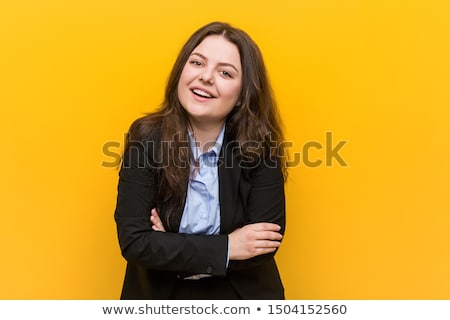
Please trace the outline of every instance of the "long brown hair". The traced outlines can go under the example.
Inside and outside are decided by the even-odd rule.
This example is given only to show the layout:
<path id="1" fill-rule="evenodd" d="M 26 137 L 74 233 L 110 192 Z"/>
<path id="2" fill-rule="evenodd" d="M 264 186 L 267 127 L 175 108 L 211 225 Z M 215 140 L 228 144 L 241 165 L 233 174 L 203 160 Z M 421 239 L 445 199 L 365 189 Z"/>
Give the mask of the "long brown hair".
<path id="1" fill-rule="evenodd" d="M 152 155 L 158 157 L 158 163 L 162 164 L 158 170 L 159 174 L 159 188 L 156 192 L 156 204 L 159 209 L 163 203 L 165 209 L 162 214 L 166 228 L 170 230 L 176 220 L 182 212 L 185 197 L 190 173 L 190 150 L 187 146 L 189 121 L 187 115 L 178 98 L 177 86 L 183 69 L 191 53 L 205 38 L 211 35 L 220 35 L 238 47 L 242 68 L 242 88 L 239 99 L 239 105 L 234 108 L 226 118 L 226 133 L 228 140 L 236 142 L 240 147 L 239 152 L 241 157 L 269 156 L 277 158 L 285 179 L 287 175 L 285 160 L 285 151 L 283 145 L 284 138 L 277 108 L 266 70 L 261 52 L 253 40 L 243 31 L 223 22 L 213 22 L 204 26 L 195 32 L 183 46 L 170 74 L 165 92 L 165 98 L 159 109 L 138 119 L 131 125 L 127 139 L 125 150 L 130 146 L 130 142 L 137 141 L 141 142 L 158 140 L 156 152 L 152 151 Z"/>

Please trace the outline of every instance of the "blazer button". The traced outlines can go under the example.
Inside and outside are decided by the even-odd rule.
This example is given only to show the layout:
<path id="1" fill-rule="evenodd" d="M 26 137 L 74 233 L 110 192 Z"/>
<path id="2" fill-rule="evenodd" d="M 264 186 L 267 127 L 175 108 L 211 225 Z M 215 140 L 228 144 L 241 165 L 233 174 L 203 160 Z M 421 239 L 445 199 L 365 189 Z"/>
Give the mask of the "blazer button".
<path id="1" fill-rule="evenodd" d="M 208 268 L 207 266 L 206 272 L 209 274 L 211 274 L 213 270 L 213 269 L 210 265 Z"/>

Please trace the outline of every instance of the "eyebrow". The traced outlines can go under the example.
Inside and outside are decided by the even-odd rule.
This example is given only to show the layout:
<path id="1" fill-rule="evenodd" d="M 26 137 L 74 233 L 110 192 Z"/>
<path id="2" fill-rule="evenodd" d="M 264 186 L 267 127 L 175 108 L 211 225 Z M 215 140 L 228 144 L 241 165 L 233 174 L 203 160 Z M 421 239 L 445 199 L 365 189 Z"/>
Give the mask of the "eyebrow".
<path id="1" fill-rule="evenodd" d="M 238 73 L 239 73 L 238 69 L 232 64 L 223 62 L 220 62 L 219 65 L 222 66 L 228 66 L 232 68 Z M 200 53 L 194 52 L 191 55 L 191 56 L 195 55 L 200 57 L 205 60 L 208 60 L 208 58 Z"/>

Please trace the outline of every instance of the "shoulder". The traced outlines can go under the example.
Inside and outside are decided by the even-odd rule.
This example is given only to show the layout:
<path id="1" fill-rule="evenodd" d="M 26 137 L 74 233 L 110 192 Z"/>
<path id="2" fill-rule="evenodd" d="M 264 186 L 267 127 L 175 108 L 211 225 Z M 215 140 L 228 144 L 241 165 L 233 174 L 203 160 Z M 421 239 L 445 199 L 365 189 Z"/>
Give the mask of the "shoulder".
<path id="1" fill-rule="evenodd" d="M 233 171 L 236 175 L 238 171 L 246 181 L 258 181 L 262 182 L 267 181 L 273 181 L 275 180 L 280 181 L 284 180 L 281 159 L 278 157 L 264 152 L 261 154 L 257 152 L 251 152 L 244 155 L 240 152 L 241 149 L 236 141 L 228 141 L 222 146 L 221 159 L 224 169 Z"/>
<path id="2" fill-rule="evenodd" d="M 130 141 L 137 142 L 135 141 L 141 142 L 158 140 L 161 135 L 161 122 L 156 118 L 150 114 L 134 120 L 130 126 L 128 133 L 128 140 Z"/>
<path id="3" fill-rule="evenodd" d="M 131 124 L 124 149 L 123 163 L 138 163 L 140 167 L 150 167 L 154 168 L 156 160 L 154 155 L 157 155 L 161 139 L 161 129 L 157 122 L 153 121 L 153 119 L 146 117 L 142 117 L 137 119 Z"/>

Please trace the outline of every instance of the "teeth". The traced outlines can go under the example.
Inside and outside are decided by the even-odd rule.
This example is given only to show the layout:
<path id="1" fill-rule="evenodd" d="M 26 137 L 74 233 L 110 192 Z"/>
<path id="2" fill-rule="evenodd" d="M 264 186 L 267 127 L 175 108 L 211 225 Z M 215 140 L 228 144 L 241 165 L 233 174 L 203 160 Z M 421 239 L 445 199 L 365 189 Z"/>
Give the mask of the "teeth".
<path id="1" fill-rule="evenodd" d="M 198 95 L 209 98 L 213 97 L 212 96 L 206 92 L 202 90 L 198 89 L 194 89 L 193 92 Z"/>

